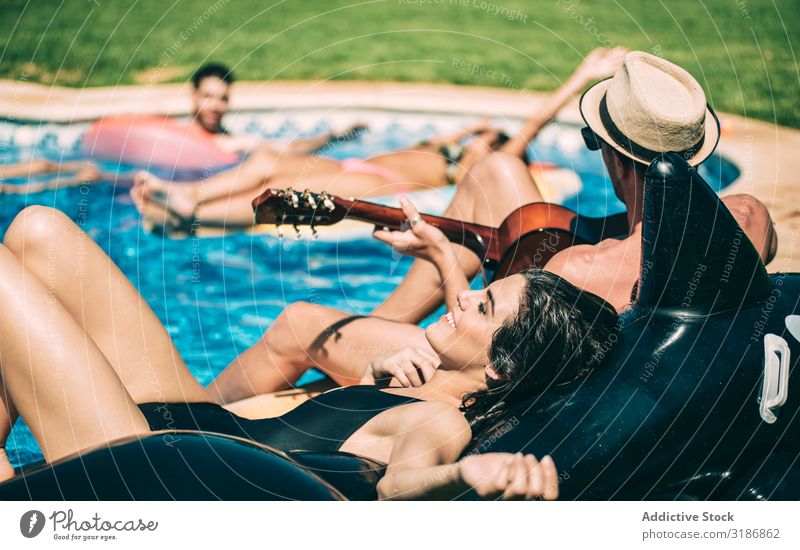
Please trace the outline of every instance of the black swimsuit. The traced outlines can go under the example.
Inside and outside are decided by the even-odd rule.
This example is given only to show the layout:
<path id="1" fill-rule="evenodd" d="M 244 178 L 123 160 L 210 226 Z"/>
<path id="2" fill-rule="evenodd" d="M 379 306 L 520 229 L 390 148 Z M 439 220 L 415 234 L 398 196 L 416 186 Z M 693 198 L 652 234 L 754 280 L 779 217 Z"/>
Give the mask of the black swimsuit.
<path id="1" fill-rule="evenodd" d="M 339 450 L 346 440 L 371 419 L 384 411 L 401 405 L 418 402 L 419 400 L 382 391 L 375 386 L 353 386 L 329 391 L 303 403 L 293 410 L 279 417 L 256 420 L 244 419 L 218 405 L 210 403 L 140 403 L 139 408 L 153 431 L 172 429 L 208 431 L 250 439 L 285 452 L 292 451 L 334 452 Z"/>

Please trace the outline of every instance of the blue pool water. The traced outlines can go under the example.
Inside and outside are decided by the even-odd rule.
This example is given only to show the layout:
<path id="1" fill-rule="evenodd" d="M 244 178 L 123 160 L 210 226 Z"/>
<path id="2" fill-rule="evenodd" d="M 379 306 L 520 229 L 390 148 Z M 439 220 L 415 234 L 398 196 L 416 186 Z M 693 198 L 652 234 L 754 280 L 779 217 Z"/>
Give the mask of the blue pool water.
<path id="1" fill-rule="evenodd" d="M 395 256 L 387 247 L 368 238 L 338 242 L 286 239 L 240 233 L 212 238 L 169 239 L 145 232 L 125 188 L 104 183 L 26 195 L 0 195 L 0 232 L 4 233 L 16 214 L 28 205 L 46 205 L 62 210 L 86 230 L 128 276 L 161 319 L 193 374 L 205 385 L 240 353 L 254 344 L 286 305 L 303 299 L 366 315 L 380 303 L 403 277 L 411 260 Z M 545 130 L 530 151 L 532 160 L 551 162 L 578 172 L 583 183 L 582 191 L 566 199 L 564 204 L 586 215 L 599 216 L 622 211 L 622 204 L 615 198 L 598 153 L 584 151 L 577 127 L 554 125 Z M 328 154 L 337 158 L 353 156 L 364 157 L 410 145 L 419 140 L 459 127 L 467 122 L 454 116 L 392 115 L 360 111 L 349 122 L 368 121 L 372 130 L 357 141 L 335 146 Z M 64 160 L 80 159 L 80 136 L 86 126 L 28 125 L 0 122 L 0 163 L 5 164 L 36 157 Z M 245 114 L 231 116 L 231 129 L 277 139 L 326 131 L 332 122 L 306 112 L 303 117 L 287 115 L 276 121 L 275 115 Z M 41 458 L 37 445 L 25 426 L 20 421 L 9 439 L 8 453 L 17 466 Z M 717 190 L 739 176 L 734 164 L 715 156 L 703 166 L 703 175 Z M 301 382 L 321 377 L 312 371 Z"/>

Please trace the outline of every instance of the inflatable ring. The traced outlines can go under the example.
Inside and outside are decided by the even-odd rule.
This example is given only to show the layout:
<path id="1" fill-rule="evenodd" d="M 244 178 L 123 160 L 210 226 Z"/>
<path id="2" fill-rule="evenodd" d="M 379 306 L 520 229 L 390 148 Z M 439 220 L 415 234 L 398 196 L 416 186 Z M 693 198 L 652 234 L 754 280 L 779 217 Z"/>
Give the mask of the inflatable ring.
<path id="1" fill-rule="evenodd" d="M 213 136 L 196 125 L 184 123 L 167 117 L 149 116 L 122 116 L 120 117 L 106 117 L 94 123 L 84 136 L 83 149 L 86 157 L 98 161 L 103 161 L 147 167 L 155 167 L 172 171 L 179 170 L 204 170 L 215 171 L 240 161 L 240 156 L 221 149 L 217 144 Z"/>

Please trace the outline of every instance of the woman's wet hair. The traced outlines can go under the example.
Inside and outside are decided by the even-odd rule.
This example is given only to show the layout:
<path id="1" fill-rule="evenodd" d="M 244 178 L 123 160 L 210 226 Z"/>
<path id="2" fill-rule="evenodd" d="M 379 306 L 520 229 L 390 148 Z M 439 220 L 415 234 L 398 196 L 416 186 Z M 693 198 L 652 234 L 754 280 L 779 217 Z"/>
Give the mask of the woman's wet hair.
<path id="1" fill-rule="evenodd" d="M 232 84 L 234 80 L 233 73 L 227 66 L 217 63 L 209 63 L 200 67 L 193 75 L 191 80 L 194 88 L 198 89 L 203 79 L 210 77 L 215 77 L 222 80 L 228 84 Z"/>
<path id="2" fill-rule="evenodd" d="M 527 279 L 518 309 L 494 334 L 488 355 L 493 368 L 505 381 L 492 383 L 488 389 L 470 393 L 464 397 L 461 407 L 475 434 L 494 423 L 506 410 L 551 388 L 569 383 L 585 376 L 602 364 L 618 339 L 619 319 L 615 309 L 603 299 L 580 289 L 554 274 L 538 269 L 530 269 L 521 274 Z"/>

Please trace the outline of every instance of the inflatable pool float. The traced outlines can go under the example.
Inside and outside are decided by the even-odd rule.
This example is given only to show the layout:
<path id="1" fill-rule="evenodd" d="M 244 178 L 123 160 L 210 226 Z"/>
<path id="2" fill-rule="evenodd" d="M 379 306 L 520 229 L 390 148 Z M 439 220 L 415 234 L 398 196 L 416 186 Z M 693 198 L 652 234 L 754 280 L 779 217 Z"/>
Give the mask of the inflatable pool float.
<path id="1" fill-rule="evenodd" d="M 285 455 L 253 442 L 219 434 L 177 431 L 155 432 L 145 439 L 132 438 L 86 452 L 78 457 L 68 458 L 49 464 L 40 463 L 23 468 L 18 476 L 0 485 L 0 499 L 7 500 L 329 500 L 341 500 L 345 498 L 338 490 Z"/>
<path id="2" fill-rule="evenodd" d="M 464 454 L 505 451 L 552 455 L 559 469 L 561 499 L 759 500 L 796 499 L 800 493 L 800 381 L 794 374 L 800 355 L 800 277 L 796 274 L 768 275 L 760 257 L 713 190 L 679 155 L 667 154 L 655 160 L 646 173 L 642 268 L 637 301 L 622 316 L 622 330 L 605 368 L 566 387 L 552 389 L 507 414 L 495 426 L 478 435 Z M 161 432 L 140 440 L 120 442 L 55 463 L 22 470 L 18 476 L 0 486 L 0 499 L 197 499 L 214 498 L 371 499 L 383 465 L 346 453 L 280 453 L 249 441 L 201 432 Z M 181 460 L 163 438 L 179 439 Z"/>
<path id="3" fill-rule="evenodd" d="M 177 171 L 216 171 L 236 163 L 240 160 L 239 156 L 221 149 L 217 144 L 213 136 L 196 125 L 182 122 L 167 117 L 151 116 L 129 116 L 125 117 L 106 117 L 93 124 L 85 134 L 82 145 L 85 156 L 93 160 L 145 167 L 154 167 L 172 172 Z"/>
<path id="4" fill-rule="evenodd" d="M 646 175 L 643 253 L 638 299 L 622 316 L 622 333 L 606 368 L 569 387 L 553 389 L 509 415 L 500 437 L 478 442 L 466 452 L 520 451 L 552 455 L 562 474 L 561 499 L 797 499 L 800 494 L 800 418 L 800 379 L 792 376 L 800 356 L 799 278 L 797 274 L 768 275 L 757 253 L 718 197 L 680 156 L 671 154 L 655 160 Z"/>

